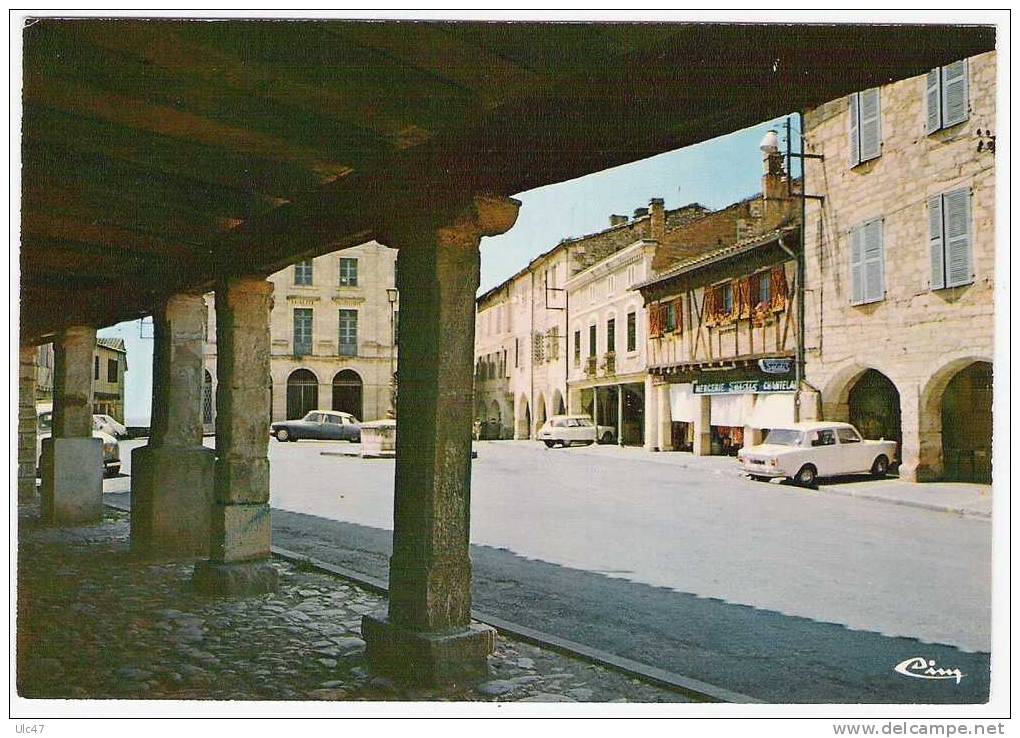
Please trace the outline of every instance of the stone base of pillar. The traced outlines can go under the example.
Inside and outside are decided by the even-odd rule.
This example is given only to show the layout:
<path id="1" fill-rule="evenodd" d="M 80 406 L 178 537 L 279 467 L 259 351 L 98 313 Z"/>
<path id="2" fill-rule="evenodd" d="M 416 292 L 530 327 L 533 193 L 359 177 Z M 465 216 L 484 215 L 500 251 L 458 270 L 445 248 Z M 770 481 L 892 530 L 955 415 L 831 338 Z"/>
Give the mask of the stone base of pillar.
<path id="1" fill-rule="evenodd" d="M 131 496 L 131 544 L 134 551 L 146 554 L 191 557 L 209 555 L 210 525 L 213 495 L 215 451 L 205 448 L 180 448 L 143 446 L 133 450 L 131 458 L 132 479 Z"/>
<path id="2" fill-rule="evenodd" d="M 410 631 L 392 625 L 386 615 L 364 615 L 362 622 L 362 634 L 366 644 L 366 652 L 371 667 L 378 672 L 397 681 L 423 686 L 431 686 L 485 679 L 489 675 L 487 657 L 495 651 L 496 631 L 487 625 L 472 623 L 462 631 L 438 633 Z"/>
<path id="3" fill-rule="evenodd" d="M 42 480 L 41 501 L 42 521 L 57 525 L 72 525 L 100 521 L 103 511 L 103 457 L 102 440 L 95 438 L 51 438 L 43 439 L 42 448 L 41 471 Z"/>
<path id="4" fill-rule="evenodd" d="M 201 561 L 196 564 L 192 580 L 195 587 L 201 593 L 210 595 L 236 597 L 255 596 L 277 591 L 278 587 L 278 571 L 268 560 L 256 560 L 226 563 L 210 561 Z"/>

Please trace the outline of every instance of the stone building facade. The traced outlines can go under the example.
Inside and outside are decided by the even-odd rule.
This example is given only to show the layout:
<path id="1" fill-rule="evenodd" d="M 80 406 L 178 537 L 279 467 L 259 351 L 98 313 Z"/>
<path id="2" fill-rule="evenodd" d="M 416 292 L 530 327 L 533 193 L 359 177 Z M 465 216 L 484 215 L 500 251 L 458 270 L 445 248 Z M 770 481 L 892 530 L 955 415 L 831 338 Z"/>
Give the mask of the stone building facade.
<path id="1" fill-rule="evenodd" d="M 990 480 L 995 235 L 994 213 L 996 56 L 991 51 L 921 75 L 838 99 L 804 113 L 805 151 L 825 157 L 805 164 L 806 192 L 824 195 L 824 201 L 807 201 L 805 214 L 806 264 L 805 343 L 806 379 L 816 392 L 804 413 L 856 423 L 866 436 L 893 438 L 901 442 L 901 478 L 924 481 L 937 479 Z"/>
<path id="2" fill-rule="evenodd" d="M 123 339 L 109 338 L 97 338 L 92 359 L 93 397 L 93 414 L 108 414 L 119 422 L 124 423 L 126 373 L 128 369 L 126 345 Z M 52 342 L 35 347 L 35 401 L 52 401 L 54 381 L 54 348 Z"/>
<path id="3" fill-rule="evenodd" d="M 570 412 L 596 414 L 596 395 L 603 409 L 599 425 L 609 420 L 613 441 L 621 438 L 620 387 L 626 385 L 631 394 L 622 393 L 629 420 L 624 438 L 639 445 L 643 438 L 644 327 L 636 314 L 632 339 L 639 348 L 629 352 L 627 314 L 639 311 L 640 298 L 627 290 L 649 270 L 656 237 L 709 211 L 698 203 L 667 211 L 662 200 L 653 200 L 650 207 L 636 209 L 634 216 L 612 215 L 608 229 L 564 241 L 534 259 L 527 267 L 477 298 L 476 322 L 475 422 L 480 437 L 531 439 L 549 416 Z M 580 342 L 590 341 L 589 323 L 596 325 L 597 354 L 604 366 L 593 374 L 586 372 L 588 344 L 580 345 L 575 334 L 581 329 Z M 606 367 L 607 343 L 609 320 L 613 320 L 621 364 Z"/>
<path id="4" fill-rule="evenodd" d="M 363 422 L 385 417 L 392 411 L 393 379 L 396 362 L 396 335 L 399 328 L 399 303 L 395 285 L 396 251 L 374 241 L 300 262 L 268 277 L 275 287 L 270 321 L 272 393 L 272 421 L 299 418 L 313 409 L 334 409 L 349 412 Z M 206 386 L 202 421 L 208 426 L 214 425 L 216 380 L 215 313 L 212 294 L 206 296 L 208 307 L 208 333 L 205 358 Z"/>

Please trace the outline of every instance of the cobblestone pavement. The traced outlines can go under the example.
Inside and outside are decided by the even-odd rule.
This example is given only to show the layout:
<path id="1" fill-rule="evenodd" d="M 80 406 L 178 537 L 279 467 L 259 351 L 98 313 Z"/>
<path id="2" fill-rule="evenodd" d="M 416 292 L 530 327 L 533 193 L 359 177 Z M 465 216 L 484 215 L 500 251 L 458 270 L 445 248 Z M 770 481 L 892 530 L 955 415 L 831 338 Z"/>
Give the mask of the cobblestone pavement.
<path id="1" fill-rule="evenodd" d="M 606 669 L 500 636 L 490 663 L 490 679 L 484 683 L 429 690 L 402 688 L 368 670 L 360 633 L 361 615 L 385 609 L 384 598 L 303 566 L 276 561 L 281 584 L 279 593 L 247 599 L 229 600 L 199 596 L 189 585 L 193 564 L 144 561 L 130 554 L 128 514 L 109 510 L 100 526 L 59 530 L 40 525 L 37 507 L 21 512 L 18 569 L 17 691 L 24 698 L 121 699 L 496 701 L 547 702 L 682 702 L 684 697 Z"/>

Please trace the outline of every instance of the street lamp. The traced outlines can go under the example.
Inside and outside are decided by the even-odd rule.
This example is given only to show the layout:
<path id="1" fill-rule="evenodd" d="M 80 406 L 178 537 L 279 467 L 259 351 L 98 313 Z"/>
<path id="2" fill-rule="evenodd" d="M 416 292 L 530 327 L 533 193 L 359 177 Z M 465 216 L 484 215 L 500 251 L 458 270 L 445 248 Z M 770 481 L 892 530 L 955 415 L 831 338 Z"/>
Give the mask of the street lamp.
<path id="1" fill-rule="evenodd" d="M 390 416 L 395 418 L 396 412 L 396 385 L 395 362 L 396 329 L 395 320 L 395 308 L 398 297 L 398 290 L 394 287 L 386 288 L 387 298 L 390 308 L 390 325 L 391 331 L 390 354 L 390 379 L 391 399 Z"/>

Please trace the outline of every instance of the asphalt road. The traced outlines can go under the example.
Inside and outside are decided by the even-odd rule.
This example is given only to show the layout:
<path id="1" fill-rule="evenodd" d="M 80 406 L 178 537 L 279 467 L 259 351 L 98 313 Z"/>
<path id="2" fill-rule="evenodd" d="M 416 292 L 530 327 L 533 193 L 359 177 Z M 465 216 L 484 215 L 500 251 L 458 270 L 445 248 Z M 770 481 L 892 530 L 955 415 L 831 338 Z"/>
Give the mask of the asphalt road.
<path id="1" fill-rule="evenodd" d="M 475 608 L 518 623 L 771 702 L 984 702 L 988 691 L 990 525 L 989 521 L 745 481 L 724 464 L 678 465 L 677 459 L 598 448 L 548 451 L 530 444 L 480 444 L 473 478 L 472 527 Z M 271 444 L 274 543 L 385 580 L 391 541 L 393 461 L 322 456 L 321 451 L 347 450 L 347 444 Z M 960 682 L 905 677 L 892 670 L 900 661 L 919 656 L 966 674 Z"/>

